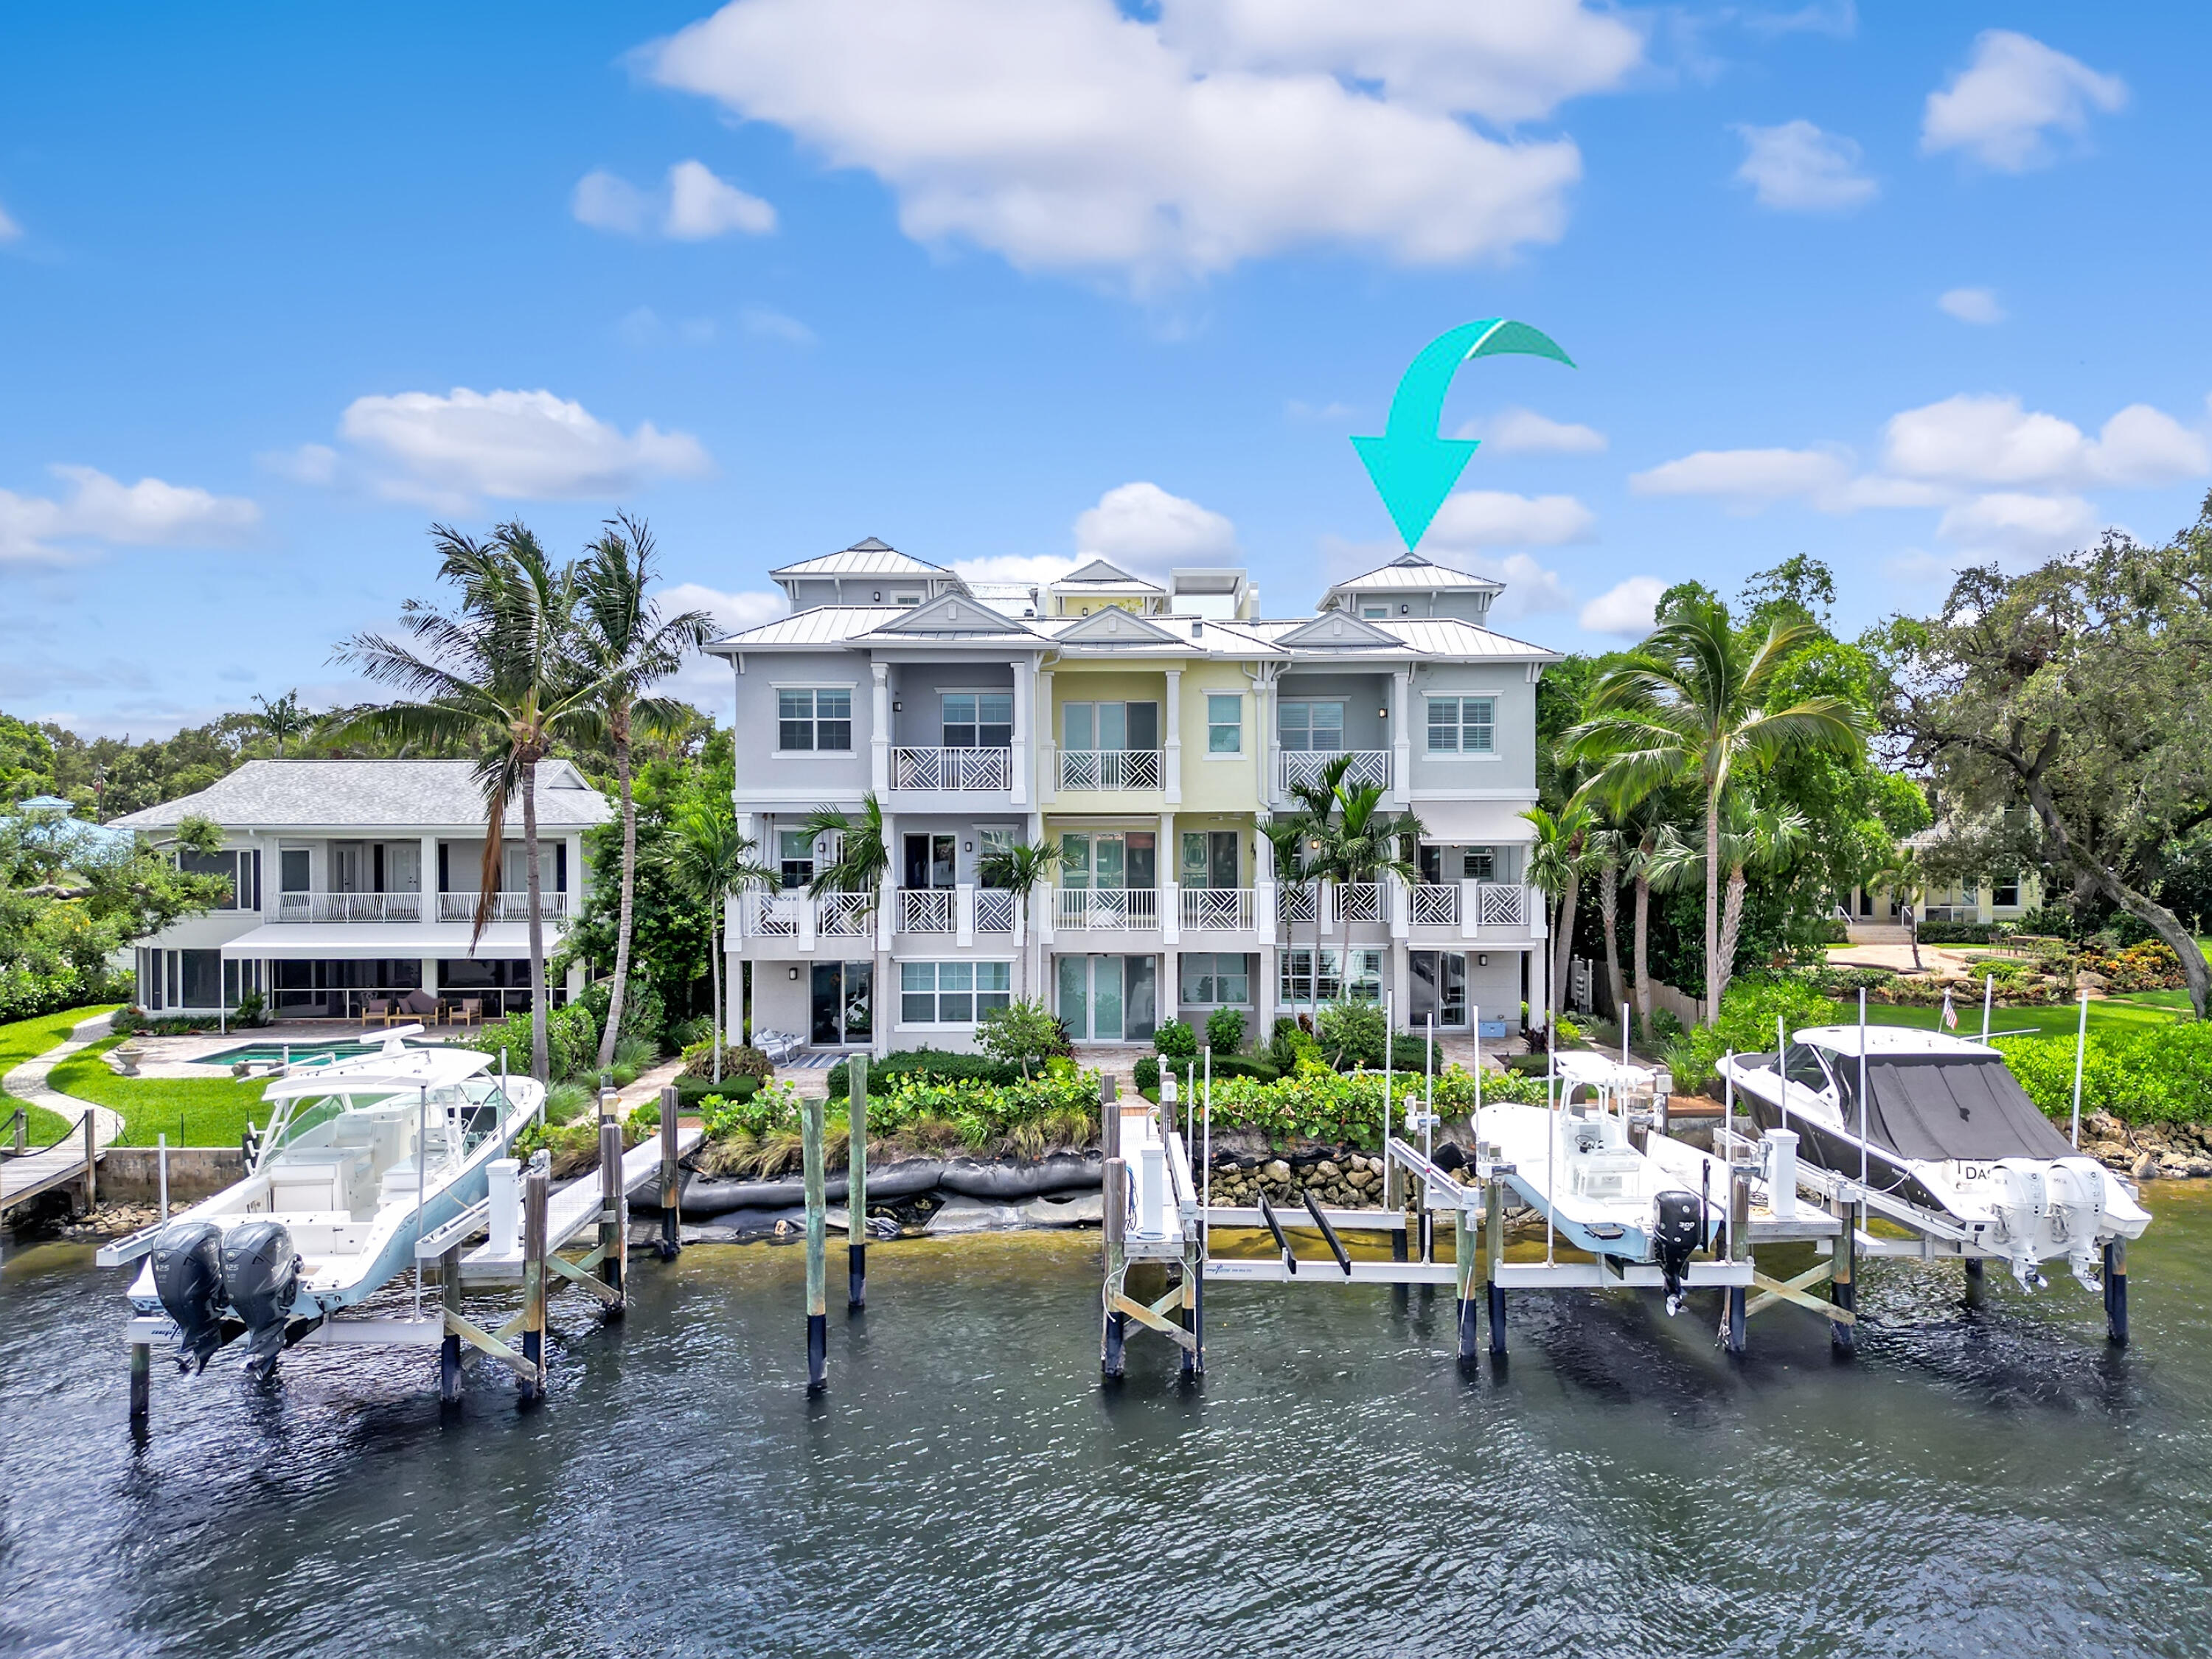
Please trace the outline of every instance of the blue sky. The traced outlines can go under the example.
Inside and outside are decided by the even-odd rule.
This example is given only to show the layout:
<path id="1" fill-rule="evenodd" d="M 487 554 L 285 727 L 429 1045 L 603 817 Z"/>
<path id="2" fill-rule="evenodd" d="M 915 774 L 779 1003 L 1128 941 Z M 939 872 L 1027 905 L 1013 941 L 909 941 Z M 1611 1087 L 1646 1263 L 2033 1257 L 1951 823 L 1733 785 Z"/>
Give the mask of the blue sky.
<path id="1" fill-rule="evenodd" d="M 1692 575 L 1722 587 L 1801 550 L 1836 566 L 1848 625 L 1936 602 L 1956 563 L 2036 559 L 2116 526 L 2160 538 L 2190 520 L 2212 474 L 2212 316 L 2202 302 L 2204 22 L 2184 8 L 1467 5 L 1437 0 L 740 0 L 720 12 L 675 5 L 17 9 L 0 38 L 0 708 L 147 736 L 296 685 L 314 703 L 354 695 L 330 647 L 431 590 L 430 521 L 481 530 L 512 514 L 568 550 L 618 506 L 653 523 L 672 582 L 732 623 L 774 614 L 764 570 L 875 534 L 923 557 L 1003 575 L 1097 550 L 1131 563 L 1246 562 L 1274 612 L 1309 610 L 1324 581 L 1395 553 L 1389 522 L 1346 438 L 1380 431 L 1395 378 L 1425 340 L 1460 321 L 1502 313 L 1547 330 L 1581 365 L 1488 359 L 1460 375 L 1444 426 L 1488 436 L 1423 548 L 1509 580 L 1509 631 L 1565 648 L 1632 638 L 1658 585 Z"/>

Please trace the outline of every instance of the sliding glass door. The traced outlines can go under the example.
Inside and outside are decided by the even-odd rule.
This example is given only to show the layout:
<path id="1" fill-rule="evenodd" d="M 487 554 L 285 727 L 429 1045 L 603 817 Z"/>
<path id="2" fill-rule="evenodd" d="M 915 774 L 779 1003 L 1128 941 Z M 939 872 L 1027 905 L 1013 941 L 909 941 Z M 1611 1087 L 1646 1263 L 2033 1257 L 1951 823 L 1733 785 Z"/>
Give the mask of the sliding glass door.
<path id="1" fill-rule="evenodd" d="M 1059 1013 L 1074 1040 L 1097 1042 L 1148 1041 L 1155 1032 L 1157 1018 L 1157 960 L 1152 956 L 1061 956 L 1058 969 Z"/>

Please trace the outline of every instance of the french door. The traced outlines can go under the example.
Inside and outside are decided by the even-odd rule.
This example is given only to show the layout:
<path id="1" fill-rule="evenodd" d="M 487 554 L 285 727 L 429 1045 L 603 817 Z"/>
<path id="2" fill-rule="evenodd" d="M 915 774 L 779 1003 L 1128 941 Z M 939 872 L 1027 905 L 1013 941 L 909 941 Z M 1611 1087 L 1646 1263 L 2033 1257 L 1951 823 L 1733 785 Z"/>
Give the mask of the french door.
<path id="1" fill-rule="evenodd" d="M 817 963 L 811 963 L 810 1042 L 820 1046 L 848 1046 L 868 1043 L 872 1036 L 872 963 L 866 961 Z"/>
<path id="2" fill-rule="evenodd" d="M 1144 1041 L 1153 1036 L 1157 1019 L 1157 959 L 1152 956 L 1063 956 L 1058 958 L 1059 1013 L 1073 1040 L 1098 1042 Z"/>

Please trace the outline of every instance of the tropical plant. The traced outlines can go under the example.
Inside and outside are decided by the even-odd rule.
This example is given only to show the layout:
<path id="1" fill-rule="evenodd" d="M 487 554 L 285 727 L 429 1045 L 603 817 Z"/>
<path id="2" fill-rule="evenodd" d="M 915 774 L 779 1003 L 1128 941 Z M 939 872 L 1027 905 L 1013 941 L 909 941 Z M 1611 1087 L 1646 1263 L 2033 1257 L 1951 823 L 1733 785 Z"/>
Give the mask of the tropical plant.
<path id="1" fill-rule="evenodd" d="M 1221 1006 L 1208 1015 L 1206 1024 L 1206 1046 L 1218 1057 L 1235 1054 L 1241 1049 L 1245 1032 L 1245 1017 L 1239 1009 Z"/>
<path id="2" fill-rule="evenodd" d="M 1419 873 L 1406 850 L 1422 832 L 1419 819 L 1410 812 L 1390 813 L 1382 810 L 1382 787 L 1371 783 L 1346 787 L 1344 781 L 1350 757 L 1343 754 L 1332 760 L 1321 773 L 1329 790 L 1326 812 L 1308 816 L 1316 846 L 1315 869 L 1344 886 L 1379 884 L 1386 875 L 1408 884 L 1419 881 Z M 1349 985 L 1351 917 L 1349 905 L 1343 906 L 1340 988 Z M 1320 975 L 1318 947 L 1314 976 L 1317 1002 Z M 1316 905 L 1316 940 L 1319 937 L 1319 908 Z"/>
<path id="3" fill-rule="evenodd" d="M 459 605 L 449 611 L 412 598 L 403 605 L 401 621 L 413 644 L 372 633 L 356 634 L 334 653 L 334 659 L 412 699 L 353 714 L 332 735 L 338 742 L 358 737 L 404 743 L 458 744 L 471 747 L 485 810 L 484 854 L 471 947 L 490 919 L 493 896 L 499 889 L 506 814 L 519 796 L 522 809 L 533 1017 L 531 1073 L 543 1082 L 549 1078 L 546 1026 L 551 1008 L 546 982 L 536 782 L 538 768 L 559 741 L 582 738 L 595 725 L 602 685 L 577 649 L 574 568 L 555 568 L 531 531 L 511 520 L 482 543 L 441 524 L 431 533 L 441 555 L 440 579 L 459 588 Z"/>
<path id="4" fill-rule="evenodd" d="M 1749 872 L 1772 873 L 1785 868 L 1805 847 L 1810 831 L 1802 815 L 1792 808 L 1748 805 L 1732 798 L 1723 809 L 1721 860 L 1728 869 L 1721 929 L 1718 980 L 1708 981 L 1708 996 L 1717 1001 L 1724 999 L 1734 969 Z M 1693 871 L 1705 865 L 1705 853 L 1701 842 L 1686 840 L 1671 827 L 1665 830 L 1652 861 L 1656 876 L 1666 885 L 1686 884 Z"/>
<path id="5" fill-rule="evenodd" d="M 299 737 L 313 722 L 300 702 L 296 690 L 292 690 L 272 700 L 258 696 L 252 698 L 259 711 L 252 718 L 275 743 L 276 757 L 283 758 L 287 740 Z"/>
<path id="6" fill-rule="evenodd" d="M 983 1053 L 1003 1063 L 1018 1067 L 1024 1077 L 1028 1077 L 1054 1056 L 1066 1052 L 1067 1046 L 1056 1018 L 1040 1001 L 1017 1000 L 985 1011 L 977 1024 L 976 1042 Z"/>
<path id="7" fill-rule="evenodd" d="M 1785 660 L 1819 634 L 1811 621 L 1776 619 L 1756 645 L 1735 632 L 1724 603 L 1694 593 L 1673 608 L 1643 646 L 1600 678 L 1590 694 L 1589 717 L 1568 732 L 1562 748 L 1569 758 L 1599 768 L 1593 789 L 1626 802 L 1677 781 L 1695 781 L 1702 793 L 1705 823 L 1705 959 L 1708 1009 L 1717 1015 L 1720 1000 L 1711 990 L 1721 979 L 1721 807 L 1740 766 L 1765 764 L 1804 750 L 1855 756 L 1863 749 L 1861 716 L 1844 697 L 1817 695 L 1784 707 L 1770 707 L 1770 692 Z"/>
<path id="8" fill-rule="evenodd" d="M 1033 893 L 1046 881 L 1060 853 L 1057 845 L 1017 842 L 992 850 L 982 861 L 981 872 L 987 886 L 1012 892 L 1019 909 L 1020 935 L 1025 944 L 1018 954 L 1021 976 L 1020 994 L 1025 994 L 1028 988 L 1028 963 L 1030 951 L 1028 919 Z"/>
<path id="9" fill-rule="evenodd" d="M 1197 1035 L 1187 1022 L 1173 1020 L 1158 1024 L 1154 1032 L 1153 1043 L 1156 1053 L 1170 1060 L 1184 1060 L 1194 1058 L 1199 1048 Z"/>
<path id="10" fill-rule="evenodd" d="M 672 817 L 671 872 L 679 889 L 706 909 L 709 921 L 710 973 L 716 1036 L 714 1045 L 713 1080 L 720 1083 L 727 1025 L 724 1016 L 722 933 L 727 897 L 750 883 L 775 879 L 775 873 L 751 860 L 755 844 L 738 830 L 730 802 L 717 796 L 706 796 L 680 801 Z M 619 1014 L 610 1012 L 610 1030 Z"/>
<path id="11" fill-rule="evenodd" d="M 1271 847 L 1271 861 L 1279 895 L 1303 891 L 1312 896 L 1316 971 L 1311 979 L 1316 1006 L 1322 918 L 1312 820 L 1304 811 L 1274 815 L 1258 826 Z M 1290 934 L 1290 943 L 1295 946 L 1294 925 L 1285 920 L 1280 923 Z M 1287 916 L 1288 907 L 1279 896 L 1278 919 Z"/>
<path id="12" fill-rule="evenodd" d="M 597 686 L 597 718 L 614 756 L 622 822 L 621 891 L 611 1002 L 599 1059 L 603 1068 L 611 1063 L 623 1016 L 629 980 L 638 854 L 632 767 L 633 737 L 641 731 L 670 732 L 689 725 L 696 712 L 676 700 L 647 695 L 653 684 L 678 671 L 687 653 L 704 645 L 713 634 L 712 618 L 698 609 L 665 619 L 652 595 L 656 549 L 645 522 L 619 514 L 587 547 L 575 570 L 579 646 Z"/>
<path id="13" fill-rule="evenodd" d="M 1557 1021 L 1564 1001 L 1567 967 L 1571 957 L 1574 915 L 1580 881 L 1589 861 L 1590 839 L 1596 830 L 1595 817 L 1588 806 L 1571 800 L 1555 815 L 1540 806 L 1530 807 L 1521 815 L 1535 831 L 1527 854 L 1527 880 L 1552 902 L 1553 940 L 1546 1001 L 1548 1019 Z"/>

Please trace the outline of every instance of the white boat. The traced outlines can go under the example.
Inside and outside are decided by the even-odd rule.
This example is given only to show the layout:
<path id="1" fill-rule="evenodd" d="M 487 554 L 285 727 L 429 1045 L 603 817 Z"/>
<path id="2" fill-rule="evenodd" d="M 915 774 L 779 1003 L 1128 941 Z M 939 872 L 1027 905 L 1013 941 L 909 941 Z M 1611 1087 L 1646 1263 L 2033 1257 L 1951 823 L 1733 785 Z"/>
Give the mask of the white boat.
<path id="1" fill-rule="evenodd" d="M 1656 1263 L 1662 1269 L 1669 1313 L 1679 1310 L 1689 1255 L 1706 1243 L 1725 1206 L 1725 1180 L 1715 1195 L 1699 1192 L 1639 1148 L 1637 1117 L 1664 1088 L 1650 1069 L 1619 1064 L 1600 1054 L 1575 1052 L 1554 1056 L 1555 1105 L 1484 1104 L 1476 1129 L 1485 1160 L 1526 1203 L 1547 1218 L 1559 1236 L 1577 1249 L 1637 1263 Z"/>
<path id="2" fill-rule="evenodd" d="M 2098 1258 L 2106 1243 L 2139 1237 L 2150 1220 L 2130 1183 L 2078 1152 L 2034 1105 L 1994 1047 L 1951 1036 L 1895 1027 L 1832 1026 L 1801 1030 L 1781 1054 L 1741 1054 L 1724 1059 L 1720 1068 L 1760 1128 L 1786 1127 L 1799 1134 L 1799 1158 L 1848 1182 L 1857 1182 L 1910 1212 L 1892 1218 L 1926 1218 L 1966 1246 L 2006 1261 L 2023 1289 L 2044 1285 L 2040 1263 L 2063 1256 L 2085 1287 L 2098 1289 Z"/>
<path id="3" fill-rule="evenodd" d="M 216 1349 L 240 1334 L 249 1338 L 249 1367 L 266 1372 L 280 1351 L 335 1312 L 363 1301 L 412 1263 L 416 1240 L 485 1199 L 489 1169 L 540 1109 L 544 1091 L 534 1079 L 492 1073 L 489 1055 L 457 1048 L 408 1048 L 403 1039 L 421 1028 L 394 1030 L 377 1052 L 288 1068 L 264 1093 L 270 1112 L 249 1174 L 213 1197 L 100 1251 L 100 1266 L 144 1261 L 127 1294 L 139 1314 L 166 1314 L 179 1329 L 180 1366 L 204 1365 Z"/>

